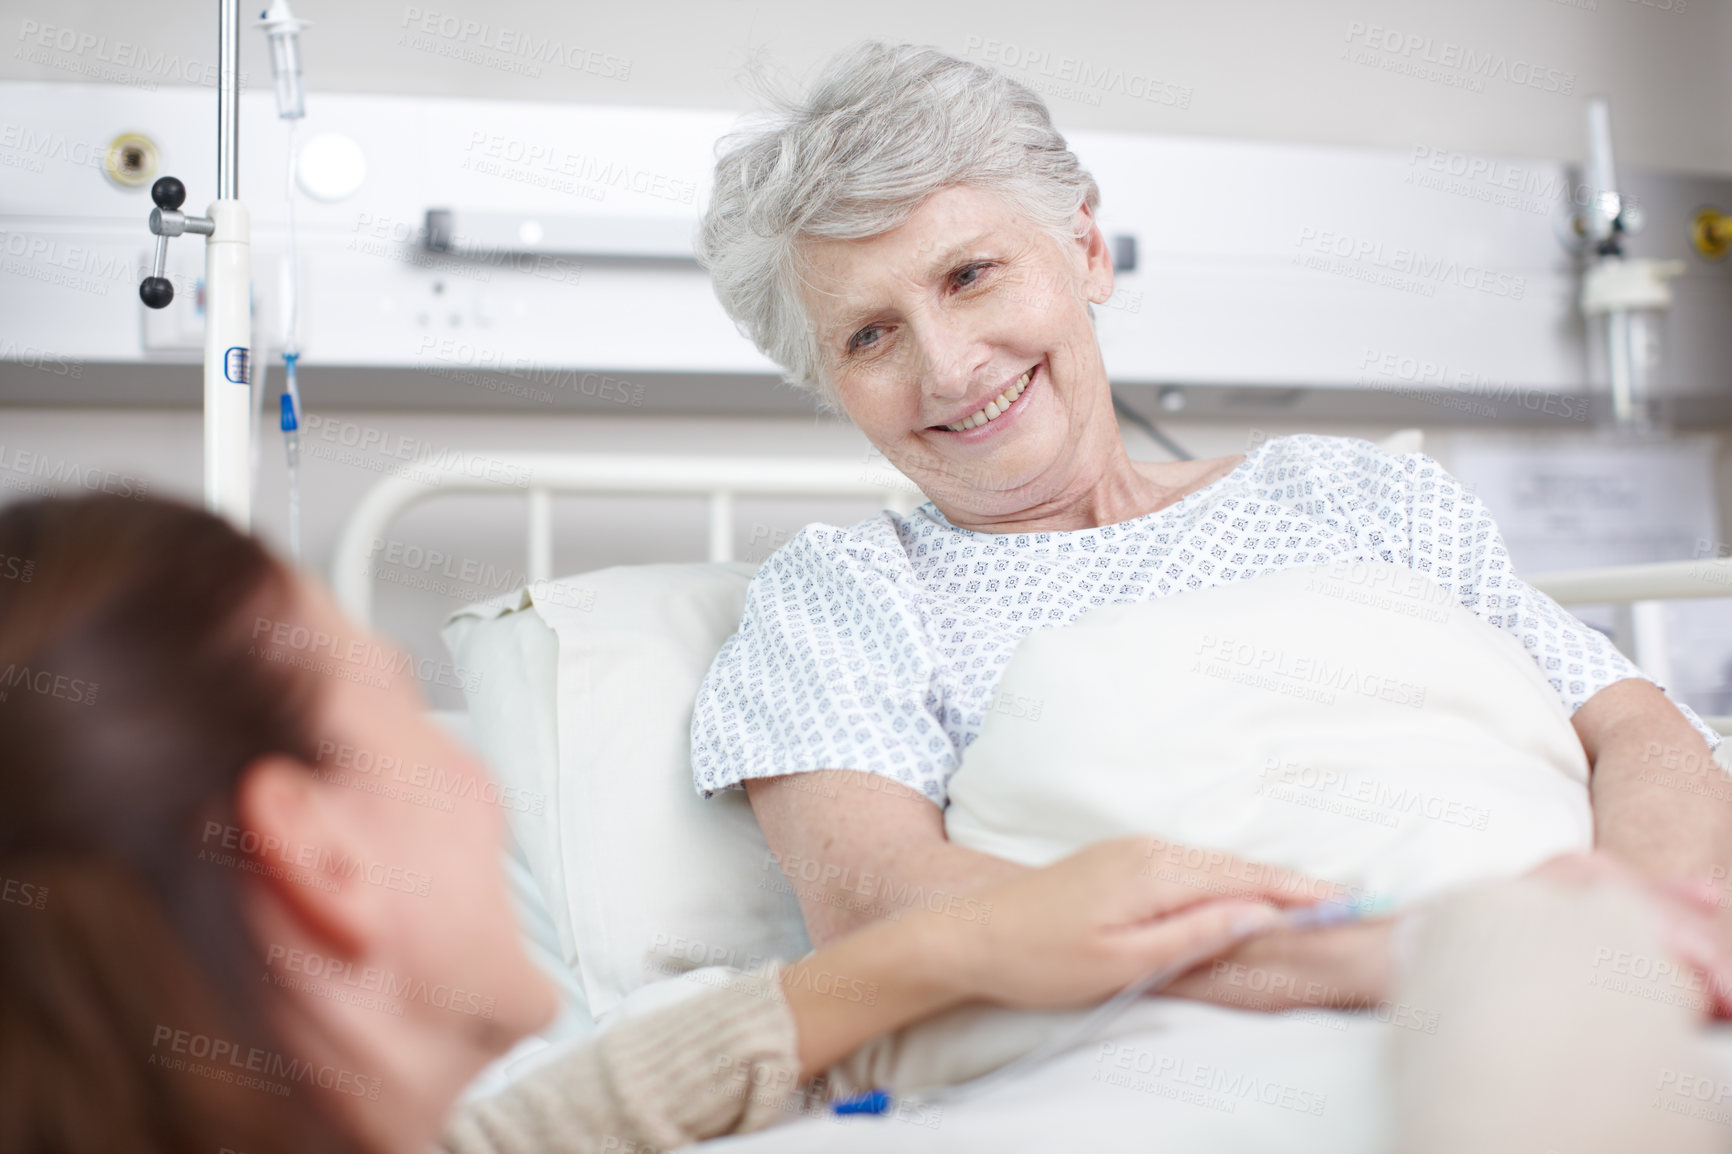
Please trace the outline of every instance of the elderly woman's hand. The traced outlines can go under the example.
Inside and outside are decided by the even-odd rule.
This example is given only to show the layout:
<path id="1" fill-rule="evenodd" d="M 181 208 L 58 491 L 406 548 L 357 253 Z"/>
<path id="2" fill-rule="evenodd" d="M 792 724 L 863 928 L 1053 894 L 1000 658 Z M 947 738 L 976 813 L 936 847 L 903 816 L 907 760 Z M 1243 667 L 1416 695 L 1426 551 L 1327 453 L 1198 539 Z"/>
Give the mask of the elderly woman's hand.
<path id="1" fill-rule="evenodd" d="M 1139 836 L 1102 842 L 1042 869 L 1030 871 L 976 893 L 978 917 L 968 922 L 925 911 L 920 916 L 942 923 L 938 933 L 954 951 L 953 972 L 965 997 L 1029 1008 L 1057 1008 L 1098 1001 L 1157 969 L 1184 962 L 1202 963 L 1272 926 L 1282 907 L 1310 904 L 1318 893 L 1318 884 L 1286 871 L 1251 865 L 1221 852 L 1172 853 L 1176 846 Z"/>

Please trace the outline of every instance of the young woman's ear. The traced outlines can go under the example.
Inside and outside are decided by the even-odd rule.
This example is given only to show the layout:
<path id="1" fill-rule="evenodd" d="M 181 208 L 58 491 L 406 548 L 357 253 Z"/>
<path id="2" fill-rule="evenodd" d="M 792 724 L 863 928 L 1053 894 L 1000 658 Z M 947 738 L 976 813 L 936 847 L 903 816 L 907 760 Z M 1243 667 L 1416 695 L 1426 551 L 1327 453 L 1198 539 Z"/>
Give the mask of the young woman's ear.
<path id="1" fill-rule="evenodd" d="M 380 907 L 384 890 L 367 882 L 368 845 L 364 822 L 302 763 L 283 755 L 271 755 L 254 762 L 243 775 L 236 793 L 237 818 L 243 832 L 254 836 L 240 838 L 258 867 L 254 875 L 305 937 L 324 946 L 333 957 L 353 958 L 365 953 L 381 926 L 389 924 Z"/>

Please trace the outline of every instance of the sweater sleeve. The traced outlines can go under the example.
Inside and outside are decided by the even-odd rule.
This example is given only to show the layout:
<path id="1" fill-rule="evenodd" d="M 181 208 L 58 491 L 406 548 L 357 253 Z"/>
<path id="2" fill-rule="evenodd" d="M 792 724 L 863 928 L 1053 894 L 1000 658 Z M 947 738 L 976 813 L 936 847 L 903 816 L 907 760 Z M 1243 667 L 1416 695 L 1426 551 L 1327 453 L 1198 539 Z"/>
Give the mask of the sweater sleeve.
<path id="1" fill-rule="evenodd" d="M 768 1124 L 792 1095 L 800 1076 L 795 1024 L 779 985 L 779 970 L 772 965 L 763 973 L 718 972 L 715 986 L 659 1010 L 618 1022 L 590 1042 L 532 1072 L 497 1095 L 462 1106 L 449 1122 L 438 1149 L 446 1154 L 651 1154 L 721 1134 L 752 1131 Z"/>

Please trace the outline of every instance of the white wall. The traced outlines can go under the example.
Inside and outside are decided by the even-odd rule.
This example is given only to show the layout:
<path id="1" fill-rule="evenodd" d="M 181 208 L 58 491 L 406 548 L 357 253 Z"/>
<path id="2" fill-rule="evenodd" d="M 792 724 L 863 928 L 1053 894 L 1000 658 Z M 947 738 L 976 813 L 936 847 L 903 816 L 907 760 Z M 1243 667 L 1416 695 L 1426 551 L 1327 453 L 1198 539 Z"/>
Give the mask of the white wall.
<path id="1" fill-rule="evenodd" d="M 1611 95 L 1620 162 L 1732 173 L 1732 4 L 1714 0 L 1141 0 L 1088 6 L 1026 2 L 820 4 L 807 0 L 705 0 L 607 5 L 523 0 L 296 0 L 296 12 L 314 24 L 302 37 L 312 91 L 387 92 L 742 109 L 754 103 L 738 79 L 747 61 L 799 79 L 864 33 L 936 44 L 965 55 L 1046 53 L 1046 68 L 1057 72 L 1067 56 L 1108 77 L 1108 86 L 1048 96 L 1059 126 L 1566 158 L 1583 155 L 1582 94 Z M 135 85 L 210 73 L 216 30 L 210 1 L 2 0 L 0 78 L 91 81 L 108 71 Z M 330 411 L 332 417 L 455 448 L 826 454 L 864 460 L 865 444 L 852 429 L 819 419 L 409 414 Z M 0 453 L 26 452 L 149 480 L 156 490 L 197 497 L 200 429 L 196 412 L 6 408 L 0 395 Z M 558 572 L 626 562 L 700 557 L 704 538 L 702 507 L 662 504 L 559 509 Z M 1387 70 L 1408 58 L 1372 48 L 1368 63 L 1348 57 L 1350 29 L 1371 24 L 1471 50 L 1569 80 L 1570 96 L 1491 79 L 1479 91 Z M 400 526 L 400 538 L 478 567 L 521 568 L 519 512 L 479 498 L 420 511 Z M 447 610 L 500 590 L 398 566 L 380 591 L 378 624 L 424 656 L 441 653 L 434 631 Z M 310 455 L 305 465 L 307 565 L 324 574 L 343 515 L 375 472 Z M 577 69 L 549 63 L 527 76 L 509 52 L 490 48 L 453 58 L 463 40 L 404 28 L 429 11 L 486 26 L 496 45 L 505 34 L 599 52 Z M 742 555 L 761 556 L 789 529 L 809 520 L 858 518 L 865 509 L 849 506 L 744 508 L 739 517 Z M 261 529 L 280 544 L 284 522 L 279 437 L 270 429 L 263 440 Z M 1171 431 L 1203 456 L 1244 450 L 1246 425 L 1175 423 Z M 253 87 L 270 82 L 261 38 L 249 32 L 243 65 Z M 32 49 L 33 36 L 74 32 L 71 51 Z M 1429 447 L 1448 464 L 1451 433 L 1434 429 Z M 1336 424 L 1325 430 L 1377 437 L 1389 428 Z M 597 75 L 629 60 L 628 80 Z M 1160 456 L 1131 432 L 1134 453 Z M 1130 97 L 1155 81 L 1157 101 Z M 1276 435 L 1299 427 L 1258 421 Z M 410 589 L 418 579 L 443 588 Z"/>
<path id="2" fill-rule="evenodd" d="M 1117 0 L 1080 6 L 1041 0 L 880 0 L 868 6 L 813 0 L 658 0 L 640 3 L 583 4 L 546 0 L 295 0 L 295 12 L 314 23 L 303 35 L 307 80 L 315 91 L 382 92 L 741 109 L 753 104 L 736 80 L 748 61 L 800 78 L 863 35 L 930 43 L 954 52 L 1043 53 L 1054 72 L 1064 56 L 1126 78 L 1116 90 L 1050 100 L 1060 126 L 1404 148 L 1420 144 L 1479 153 L 1578 158 L 1584 153 L 1580 94 L 1602 91 L 1612 98 L 1622 160 L 1665 167 L 1732 172 L 1732 6 L 1721 0 Z M 147 60 L 120 69 L 137 80 L 168 80 L 175 68 L 156 59 L 170 53 L 193 76 L 213 63 L 214 5 L 208 0 L 5 0 L 0 79 L 71 79 L 103 65 L 95 48 L 36 61 L 14 54 L 27 21 L 141 46 Z M 1570 78 L 1571 95 L 1491 79 L 1480 92 L 1343 59 L 1354 23 L 1431 40 L 1435 56 L 1450 42 L 1474 53 L 1541 68 L 1544 86 Z M 572 51 L 573 68 L 483 46 L 549 41 Z M 1185 108 L 1162 87 L 1155 102 L 1124 94 L 1134 76 L 1189 90 Z M 256 86 L 270 83 L 261 35 L 249 34 L 244 64 Z M 445 19 L 455 36 L 416 32 L 429 13 Z"/>

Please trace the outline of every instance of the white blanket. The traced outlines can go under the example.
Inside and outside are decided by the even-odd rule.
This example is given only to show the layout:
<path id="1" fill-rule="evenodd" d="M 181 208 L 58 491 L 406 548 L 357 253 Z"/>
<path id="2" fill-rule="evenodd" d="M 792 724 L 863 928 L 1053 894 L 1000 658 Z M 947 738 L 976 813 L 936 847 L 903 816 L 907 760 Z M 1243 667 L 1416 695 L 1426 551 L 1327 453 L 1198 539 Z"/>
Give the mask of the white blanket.
<path id="1" fill-rule="evenodd" d="M 1592 845 L 1586 759 L 1558 696 L 1516 638 L 1470 613 L 1428 578 L 1400 566 L 1355 562 L 1278 573 L 1156 601 L 1099 608 L 1066 627 L 1025 638 L 1000 683 L 994 710 L 951 782 L 946 824 L 951 841 L 1018 861 L 1040 865 L 1102 838 L 1136 832 L 1288 867 L 1397 904 L 1487 877 L 1517 874 L 1555 854 Z"/>

